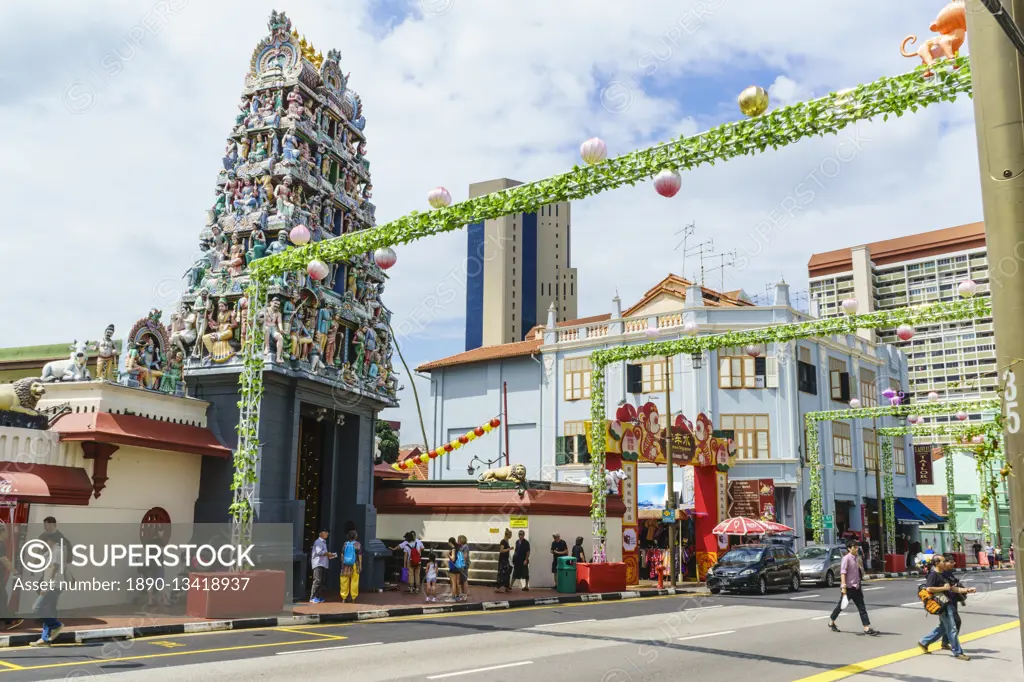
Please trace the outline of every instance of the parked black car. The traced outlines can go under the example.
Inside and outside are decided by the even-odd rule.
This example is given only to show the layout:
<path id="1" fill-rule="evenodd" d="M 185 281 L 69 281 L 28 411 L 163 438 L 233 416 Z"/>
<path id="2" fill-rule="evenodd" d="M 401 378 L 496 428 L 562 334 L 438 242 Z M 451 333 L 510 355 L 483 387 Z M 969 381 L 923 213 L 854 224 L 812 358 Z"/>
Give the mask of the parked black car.
<path id="1" fill-rule="evenodd" d="M 789 547 L 774 545 L 743 545 L 732 549 L 723 556 L 708 573 L 707 586 L 713 595 L 723 591 L 742 590 L 752 590 L 760 594 L 765 594 L 769 587 L 785 586 L 792 592 L 799 590 L 801 581 L 800 561 Z"/>

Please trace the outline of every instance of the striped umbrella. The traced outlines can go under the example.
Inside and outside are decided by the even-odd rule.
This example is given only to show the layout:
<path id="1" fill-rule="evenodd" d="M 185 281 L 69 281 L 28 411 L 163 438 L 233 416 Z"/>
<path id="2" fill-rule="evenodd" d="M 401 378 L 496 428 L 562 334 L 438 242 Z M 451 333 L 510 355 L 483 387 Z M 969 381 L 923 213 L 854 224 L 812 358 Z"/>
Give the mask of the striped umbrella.
<path id="1" fill-rule="evenodd" d="M 759 523 L 764 526 L 769 533 L 783 533 L 792 532 L 793 529 L 783 524 L 771 521 L 762 520 Z"/>
<path id="2" fill-rule="evenodd" d="M 727 519 L 716 526 L 712 532 L 715 535 L 732 535 L 741 536 L 764 535 L 768 533 L 766 526 L 762 522 L 746 517 L 735 517 Z"/>

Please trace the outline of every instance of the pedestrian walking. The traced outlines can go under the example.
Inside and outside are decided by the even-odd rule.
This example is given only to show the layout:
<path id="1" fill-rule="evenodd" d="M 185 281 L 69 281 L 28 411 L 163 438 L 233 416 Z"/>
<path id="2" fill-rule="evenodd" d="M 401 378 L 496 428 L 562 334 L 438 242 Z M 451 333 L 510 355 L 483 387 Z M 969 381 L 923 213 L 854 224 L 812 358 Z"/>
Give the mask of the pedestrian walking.
<path id="1" fill-rule="evenodd" d="M 359 592 L 359 582 L 362 571 L 362 552 L 361 545 L 358 541 L 358 534 L 356 530 L 350 530 L 343 548 L 341 577 L 340 582 L 340 594 L 342 602 L 355 603 Z"/>
<path id="2" fill-rule="evenodd" d="M 572 549 L 572 555 L 577 563 L 586 563 L 586 559 L 583 544 L 584 539 L 582 536 L 578 536 Z"/>
<path id="3" fill-rule="evenodd" d="M 501 593 L 511 591 L 511 575 L 512 571 L 511 562 L 511 548 L 510 541 L 512 537 L 512 533 L 510 529 L 506 528 L 502 539 L 499 543 L 498 574 L 498 582 L 496 592 Z"/>
<path id="4" fill-rule="evenodd" d="M 561 537 L 559 533 L 554 533 L 551 546 L 552 562 L 552 567 L 551 571 L 553 576 L 557 577 L 557 571 L 558 559 L 563 556 L 567 556 L 569 552 L 567 544 Z"/>
<path id="5" fill-rule="evenodd" d="M 962 622 L 959 613 L 959 606 L 966 603 L 966 592 L 955 591 L 951 593 L 948 606 L 951 610 L 954 623 L 958 634 L 962 631 Z M 962 587 L 960 580 L 956 577 L 954 569 L 955 563 L 948 566 L 943 565 L 942 576 L 948 584 L 954 587 Z M 942 638 L 941 649 L 951 650 L 951 645 L 948 638 L 948 633 L 944 633 Z M 940 557 L 943 561 L 945 557 Z"/>
<path id="6" fill-rule="evenodd" d="M 512 582 L 513 584 L 518 580 L 522 579 L 524 583 L 523 591 L 529 591 L 529 574 L 530 544 L 525 535 L 525 531 L 520 530 L 513 554 L 513 565 Z"/>
<path id="7" fill-rule="evenodd" d="M 996 545 L 994 549 L 995 564 L 996 568 L 1002 568 L 1002 549 L 1000 545 Z"/>
<path id="8" fill-rule="evenodd" d="M 917 644 L 927 655 L 929 645 L 941 639 L 948 641 L 952 655 L 961 660 L 970 660 L 960 645 L 957 626 L 949 604 L 954 594 L 968 594 L 976 592 L 975 588 L 965 588 L 961 586 L 953 586 L 944 575 L 947 570 L 952 571 L 956 565 L 951 555 L 946 555 L 936 562 L 936 570 L 930 571 L 924 589 L 928 594 L 925 605 L 928 612 L 938 616 L 939 624 Z M 938 608 L 935 612 L 928 608 L 930 600 Z"/>
<path id="9" fill-rule="evenodd" d="M 426 602 L 437 602 L 436 590 L 437 576 L 438 570 L 436 556 L 434 552 L 430 551 L 427 557 L 426 573 L 424 586 L 425 598 Z"/>
<path id="10" fill-rule="evenodd" d="M 311 564 L 313 568 L 313 574 L 310 603 L 315 604 L 324 602 L 321 593 L 330 559 L 338 556 L 328 551 L 327 541 L 329 536 L 329 531 L 322 530 L 315 541 L 311 553 Z"/>
<path id="11" fill-rule="evenodd" d="M 41 580 L 37 598 L 33 606 L 33 611 L 42 621 L 43 628 L 40 639 L 32 642 L 30 646 L 50 646 L 58 637 L 63 627 L 62 623 L 57 617 L 57 606 L 61 591 L 62 582 L 65 578 L 62 570 L 63 562 L 59 561 L 51 561 Z M 56 533 L 43 535 L 52 553 L 60 551 L 60 536 Z"/>
<path id="12" fill-rule="evenodd" d="M 855 540 L 849 540 L 847 544 L 848 552 L 843 556 L 841 564 L 841 596 L 840 601 L 834 609 L 829 620 L 828 627 L 834 632 L 840 632 L 835 622 L 844 606 L 844 601 L 851 601 L 857 606 L 865 634 L 875 636 L 880 633 L 871 626 L 863 596 L 861 581 L 862 575 L 858 559 L 859 547 Z"/>
<path id="13" fill-rule="evenodd" d="M 981 556 L 982 546 L 976 539 L 972 546 L 973 553 L 977 562 L 980 566 L 981 560 Z"/>
<path id="14" fill-rule="evenodd" d="M 448 572 L 451 594 L 450 596 L 452 601 L 458 601 L 459 599 L 461 582 L 459 578 L 459 573 L 456 567 L 457 549 L 457 539 L 451 536 L 448 541 L 449 548 L 447 554 Z"/>
<path id="15" fill-rule="evenodd" d="M 460 596 L 459 600 L 464 602 L 468 600 L 468 577 L 471 560 L 468 542 L 466 536 L 460 534 L 457 539 L 457 543 L 456 568 L 459 574 L 460 588 Z"/>
<path id="16" fill-rule="evenodd" d="M 990 541 L 986 546 L 985 550 L 987 555 L 990 569 L 994 571 L 996 567 L 995 560 L 995 550 Z"/>

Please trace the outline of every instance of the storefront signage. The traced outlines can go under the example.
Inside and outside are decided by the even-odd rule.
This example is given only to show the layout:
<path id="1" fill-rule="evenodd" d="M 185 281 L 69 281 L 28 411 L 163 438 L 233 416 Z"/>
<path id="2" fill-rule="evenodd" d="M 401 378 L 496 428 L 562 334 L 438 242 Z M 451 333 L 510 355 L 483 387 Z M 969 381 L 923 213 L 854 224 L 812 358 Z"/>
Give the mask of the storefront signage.
<path id="1" fill-rule="evenodd" d="M 934 483 L 933 474 L 933 466 L 931 451 L 931 445 L 925 444 L 923 445 L 914 445 L 914 455 L 916 478 L 916 485 L 931 485 Z"/>
<path id="2" fill-rule="evenodd" d="M 669 425 L 654 403 L 648 402 L 638 409 L 627 403 L 619 407 L 613 420 L 605 421 L 605 453 L 610 454 L 621 454 L 624 461 L 640 461 L 658 464 L 665 464 L 666 435 L 671 438 L 672 460 L 677 466 L 692 465 L 704 466 L 717 465 L 722 471 L 734 465 L 736 447 L 732 437 L 732 431 L 713 431 L 711 419 L 703 413 L 699 414 L 695 422 L 691 422 L 679 413 Z M 585 422 L 585 431 L 589 450 L 593 451 L 591 422 Z"/>
<path id="3" fill-rule="evenodd" d="M 759 505 L 759 518 L 768 521 L 776 521 L 775 506 L 775 491 L 773 479 L 761 479 L 758 481 Z"/>
<path id="4" fill-rule="evenodd" d="M 774 483 L 772 479 L 758 479 L 754 480 L 729 480 L 728 485 L 728 496 L 729 500 L 728 517 L 736 517 L 740 516 L 755 519 L 761 519 L 775 521 L 775 502 Z"/>
<path id="5" fill-rule="evenodd" d="M 528 516 L 510 516 L 509 527 L 517 529 L 528 529 Z"/>
<path id="6" fill-rule="evenodd" d="M 726 519 L 728 510 L 728 474 L 724 472 L 716 471 L 717 485 L 717 518 L 716 523 Z"/>
<path id="7" fill-rule="evenodd" d="M 674 509 L 662 509 L 662 524 L 671 524 L 675 522 L 676 514 Z"/>
<path id="8" fill-rule="evenodd" d="M 622 482 L 622 498 L 625 508 L 622 521 L 623 526 L 632 526 L 637 524 L 637 486 L 636 482 L 637 472 L 637 463 L 633 462 L 622 462 L 623 471 L 626 473 L 626 477 Z"/>

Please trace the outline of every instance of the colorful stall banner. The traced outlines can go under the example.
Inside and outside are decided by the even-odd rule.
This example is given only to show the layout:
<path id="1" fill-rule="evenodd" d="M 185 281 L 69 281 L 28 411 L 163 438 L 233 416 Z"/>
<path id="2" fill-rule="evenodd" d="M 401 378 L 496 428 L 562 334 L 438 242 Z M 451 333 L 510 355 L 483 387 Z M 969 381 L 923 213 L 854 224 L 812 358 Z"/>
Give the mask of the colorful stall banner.
<path id="1" fill-rule="evenodd" d="M 759 519 L 769 521 L 777 521 L 776 516 L 775 490 L 774 481 L 771 479 L 761 479 L 758 481 L 759 491 Z"/>
<path id="2" fill-rule="evenodd" d="M 682 415 L 677 415 L 671 425 L 663 424 L 663 420 L 655 403 L 647 402 L 638 409 L 627 403 L 618 408 L 615 420 L 605 422 L 606 454 L 620 454 L 625 461 L 639 461 L 657 464 L 666 464 L 666 459 L 664 450 L 666 435 L 672 439 L 672 461 L 679 466 L 691 465 L 716 466 L 723 472 L 734 465 L 736 447 L 730 432 L 722 432 L 716 437 L 710 418 L 704 414 L 699 414 L 696 422 L 691 422 Z M 591 421 L 585 424 L 588 447 L 592 450 Z"/>
<path id="3" fill-rule="evenodd" d="M 928 444 L 919 445 L 915 443 L 914 448 L 914 455 L 916 478 L 916 485 L 930 485 L 934 484 L 932 453 L 932 446 Z"/>
<path id="4" fill-rule="evenodd" d="M 717 511 L 718 519 L 723 520 L 728 518 L 727 512 L 728 498 L 728 474 L 724 472 L 716 471 L 717 493 Z"/>
<path id="5" fill-rule="evenodd" d="M 625 510 L 622 522 L 623 526 L 633 526 L 637 524 L 637 487 L 636 483 L 637 473 L 637 462 L 622 462 L 622 470 L 626 473 L 626 477 L 622 482 L 621 486 L 622 492 L 622 499 L 625 506 Z"/>

